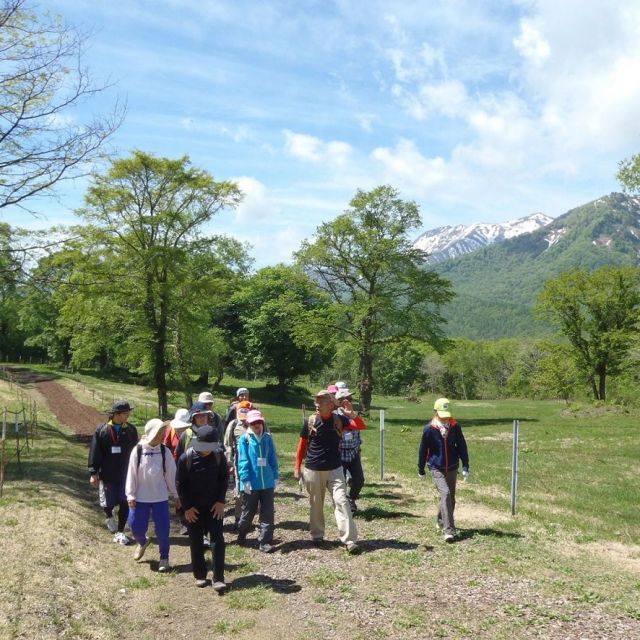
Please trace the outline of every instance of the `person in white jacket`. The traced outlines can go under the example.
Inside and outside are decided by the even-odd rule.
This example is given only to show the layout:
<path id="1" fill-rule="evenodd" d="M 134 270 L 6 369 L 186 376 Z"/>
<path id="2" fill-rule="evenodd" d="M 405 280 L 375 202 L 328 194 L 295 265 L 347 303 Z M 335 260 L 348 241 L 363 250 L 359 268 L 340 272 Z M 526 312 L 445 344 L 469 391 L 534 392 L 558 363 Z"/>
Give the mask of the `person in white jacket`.
<path id="1" fill-rule="evenodd" d="M 153 518 L 159 547 L 160 558 L 158 571 L 163 572 L 169 571 L 169 536 L 170 528 L 169 495 L 175 496 L 177 508 L 180 506 L 175 483 L 176 464 L 171 453 L 162 442 L 167 424 L 157 417 L 146 422 L 144 435 L 140 442 L 131 452 L 125 489 L 129 507 L 129 524 L 137 545 L 133 556 L 136 561 L 141 560 L 150 542 L 147 533 L 150 514 Z"/>

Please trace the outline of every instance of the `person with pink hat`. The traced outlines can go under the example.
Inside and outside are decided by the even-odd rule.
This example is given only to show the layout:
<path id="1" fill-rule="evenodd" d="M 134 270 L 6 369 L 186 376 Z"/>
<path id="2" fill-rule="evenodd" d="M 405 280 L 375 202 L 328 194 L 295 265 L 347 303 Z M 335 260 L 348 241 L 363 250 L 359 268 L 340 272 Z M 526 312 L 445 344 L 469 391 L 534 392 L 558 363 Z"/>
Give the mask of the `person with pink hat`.
<path id="1" fill-rule="evenodd" d="M 239 438 L 237 445 L 238 451 L 238 467 L 239 483 L 242 490 L 242 508 L 238 528 L 238 544 L 245 543 L 247 534 L 252 528 L 254 518 L 259 507 L 260 529 L 258 539 L 260 550 L 266 553 L 273 551 L 274 514 L 274 493 L 279 477 L 279 469 L 275 447 L 271 435 L 265 431 L 265 419 L 259 410 L 252 410 L 247 413 L 246 421 L 248 428 L 247 432 Z"/>

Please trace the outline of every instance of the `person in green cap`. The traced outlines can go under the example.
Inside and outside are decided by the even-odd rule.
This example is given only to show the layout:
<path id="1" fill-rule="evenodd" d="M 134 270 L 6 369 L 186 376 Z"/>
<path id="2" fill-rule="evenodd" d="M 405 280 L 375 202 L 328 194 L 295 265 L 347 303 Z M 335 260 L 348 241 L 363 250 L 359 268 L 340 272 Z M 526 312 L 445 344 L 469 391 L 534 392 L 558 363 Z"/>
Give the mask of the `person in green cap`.
<path id="1" fill-rule="evenodd" d="M 451 416 L 449 399 L 445 398 L 438 398 L 434 404 L 434 413 L 430 422 L 425 425 L 420 445 L 418 461 L 418 474 L 421 479 L 425 479 L 425 464 L 429 467 L 435 485 L 440 495 L 440 502 L 437 518 L 437 525 L 439 529 L 443 530 L 445 542 L 453 542 L 457 534 L 454 521 L 455 497 L 456 484 L 459 465 L 461 461 L 465 481 L 469 474 L 469 460 L 467 444 L 459 423 Z"/>

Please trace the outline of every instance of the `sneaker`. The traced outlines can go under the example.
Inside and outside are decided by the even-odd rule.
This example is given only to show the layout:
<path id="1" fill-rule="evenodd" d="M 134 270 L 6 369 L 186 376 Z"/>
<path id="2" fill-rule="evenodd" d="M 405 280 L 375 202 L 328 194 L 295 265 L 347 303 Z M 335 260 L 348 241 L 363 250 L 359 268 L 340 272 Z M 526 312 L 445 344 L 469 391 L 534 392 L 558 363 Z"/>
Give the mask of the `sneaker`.
<path id="1" fill-rule="evenodd" d="M 349 554 L 356 554 L 360 552 L 360 548 L 356 542 L 351 541 L 346 543 L 346 549 Z"/>
<path id="2" fill-rule="evenodd" d="M 451 533 L 445 533 L 444 536 L 444 541 L 448 543 L 452 543 L 455 539 L 455 535 Z"/>
<path id="3" fill-rule="evenodd" d="M 134 560 L 138 561 L 142 559 L 146 550 L 150 544 L 150 539 L 147 539 L 146 543 L 142 544 L 138 543 L 134 552 Z"/>
<path id="4" fill-rule="evenodd" d="M 107 518 L 105 522 L 107 529 L 113 534 L 114 534 L 118 531 L 117 526 L 116 520 L 114 516 L 110 516 L 112 517 Z"/>
<path id="5" fill-rule="evenodd" d="M 271 544 L 267 543 L 263 543 L 259 545 L 259 550 L 264 553 L 270 553 L 274 550 L 274 546 Z"/>
<path id="6" fill-rule="evenodd" d="M 185 525 L 181 525 L 179 532 L 180 535 L 188 535 L 188 527 Z"/>
<path id="7" fill-rule="evenodd" d="M 213 587 L 215 591 L 219 593 L 223 592 L 226 588 L 227 586 L 225 582 L 223 581 L 217 580 L 213 582 Z"/>
<path id="8" fill-rule="evenodd" d="M 161 573 L 165 573 L 169 571 L 170 567 L 168 558 L 166 559 L 160 559 L 159 563 L 158 570 Z"/>
<path id="9" fill-rule="evenodd" d="M 195 582 L 196 587 L 201 588 L 202 588 L 206 587 L 207 583 L 207 580 L 205 579 L 196 579 Z"/>
<path id="10" fill-rule="evenodd" d="M 114 535 L 113 539 L 113 542 L 116 543 L 123 545 L 129 545 L 131 541 L 123 532 L 118 532 Z"/>

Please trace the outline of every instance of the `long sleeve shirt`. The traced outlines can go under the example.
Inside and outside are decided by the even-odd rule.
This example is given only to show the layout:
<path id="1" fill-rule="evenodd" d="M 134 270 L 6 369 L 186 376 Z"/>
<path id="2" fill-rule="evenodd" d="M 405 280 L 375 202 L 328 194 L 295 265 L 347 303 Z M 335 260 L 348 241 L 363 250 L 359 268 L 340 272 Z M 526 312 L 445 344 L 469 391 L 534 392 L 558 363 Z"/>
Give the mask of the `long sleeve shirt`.
<path id="1" fill-rule="evenodd" d="M 163 464 L 161 444 L 151 448 L 144 440 L 140 445 L 140 452 L 137 446 L 131 452 L 125 488 L 127 499 L 145 503 L 165 502 L 170 495 L 177 497 L 177 493 L 175 481 L 176 465 L 169 449 L 165 447 L 164 458 L 164 466 Z M 138 462 L 138 453 L 140 453 L 140 459 Z"/>

